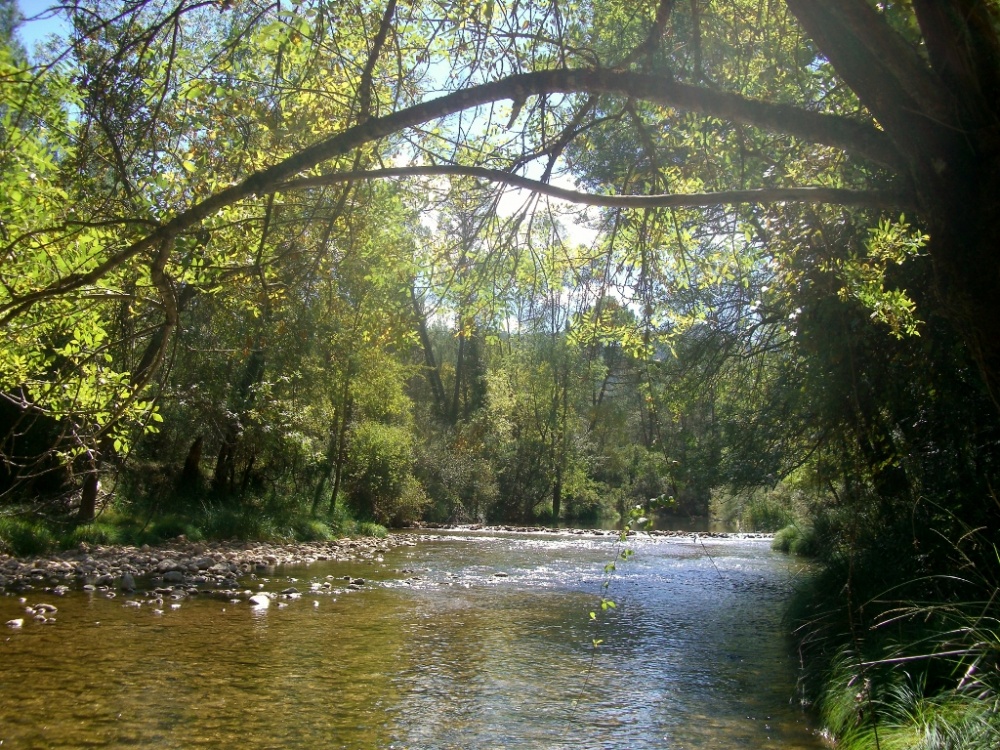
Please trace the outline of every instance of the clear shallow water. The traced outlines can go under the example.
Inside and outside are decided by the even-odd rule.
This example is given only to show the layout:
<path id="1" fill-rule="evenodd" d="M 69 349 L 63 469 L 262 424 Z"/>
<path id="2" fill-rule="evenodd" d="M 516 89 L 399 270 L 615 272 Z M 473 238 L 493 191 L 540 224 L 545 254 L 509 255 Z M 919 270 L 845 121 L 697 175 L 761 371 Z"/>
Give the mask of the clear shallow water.
<path id="1" fill-rule="evenodd" d="M 381 564 L 316 563 L 245 584 L 277 591 L 293 584 L 304 593 L 285 607 L 254 611 L 247 605 L 198 598 L 181 601 L 179 609 L 126 606 L 123 599 L 74 592 L 64 597 L 28 593 L 27 605 L 47 600 L 59 606 L 56 623 L 0 632 L 0 738 L 3 748 L 346 748 L 496 749 L 501 748 L 715 749 L 744 748 L 807 750 L 822 747 L 797 703 L 794 662 L 781 631 L 781 608 L 796 574 L 795 565 L 758 542 L 687 544 L 670 541 L 639 541 L 634 559 L 620 565 L 607 593 L 619 606 L 591 622 L 589 612 L 598 608 L 606 563 L 615 558 L 614 540 L 549 536 L 454 535 L 392 550 Z M 24 606 L 14 597 L 0 597 L 0 621 L 22 616 Z M 346 590 L 343 575 L 363 576 L 369 582 L 362 591 Z M 331 593 L 309 592 L 310 584 L 331 583 Z"/>

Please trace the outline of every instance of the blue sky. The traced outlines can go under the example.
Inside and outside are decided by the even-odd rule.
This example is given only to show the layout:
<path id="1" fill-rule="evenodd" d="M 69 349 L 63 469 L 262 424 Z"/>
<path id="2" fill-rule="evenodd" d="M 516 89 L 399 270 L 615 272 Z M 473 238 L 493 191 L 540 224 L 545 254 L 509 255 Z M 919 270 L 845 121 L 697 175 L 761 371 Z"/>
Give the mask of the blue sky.
<path id="1" fill-rule="evenodd" d="M 53 34 L 64 35 L 67 29 L 66 25 L 62 20 L 50 17 L 31 20 L 40 15 L 45 16 L 48 8 L 53 4 L 52 0 L 17 0 L 17 4 L 22 14 L 28 21 L 20 26 L 18 34 L 25 47 L 30 53 L 38 42 Z"/>

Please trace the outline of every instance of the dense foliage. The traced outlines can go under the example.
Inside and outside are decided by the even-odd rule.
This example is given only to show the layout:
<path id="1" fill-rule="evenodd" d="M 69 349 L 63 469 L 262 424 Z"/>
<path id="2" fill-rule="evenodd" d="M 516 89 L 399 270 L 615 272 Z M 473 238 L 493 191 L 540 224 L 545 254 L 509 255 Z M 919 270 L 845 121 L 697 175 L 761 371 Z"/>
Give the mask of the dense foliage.
<path id="1" fill-rule="evenodd" d="M 58 543 L 113 541 L 157 533 L 322 536 L 364 521 L 597 521 L 660 498 L 681 515 L 716 515 L 745 528 L 781 530 L 778 545 L 820 556 L 824 571 L 798 604 L 798 629 L 830 727 L 857 747 L 996 747 L 997 720 L 1000 370 L 1000 12 L 994 0 L 659 1 L 73 0 L 40 17 L 61 22 L 47 44 L 25 51 L 13 0 L 0 0 L 0 538 L 24 554 Z"/>

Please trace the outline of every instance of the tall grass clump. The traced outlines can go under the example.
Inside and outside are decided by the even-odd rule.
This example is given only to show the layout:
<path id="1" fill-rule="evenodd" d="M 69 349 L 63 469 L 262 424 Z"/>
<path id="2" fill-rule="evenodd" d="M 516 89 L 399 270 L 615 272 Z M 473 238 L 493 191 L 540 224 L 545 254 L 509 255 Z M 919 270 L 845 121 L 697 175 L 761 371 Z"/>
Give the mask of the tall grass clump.
<path id="1" fill-rule="evenodd" d="M 745 532 L 776 532 L 796 523 L 798 519 L 805 517 L 815 500 L 804 479 L 787 479 L 774 487 L 759 487 L 746 489 L 722 488 L 713 491 L 710 506 L 712 516 L 729 526 Z"/>
<path id="2" fill-rule="evenodd" d="M 806 670 L 802 678 L 807 692 L 814 697 L 822 720 L 843 750 L 995 750 L 1000 747 L 1000 599 L 997 586 L 1000 567 L 996 548 L 976 533 L 961 534 L 960 542 L 931 547 L 928 538 L 914 537 L 913 525 L 902 522 L 878 528 L 874 539 L 860 539 L 871 527 L 842 530 L 841 538 L 854 538 L 853 546 L 829 546 L 821 552 L 826 564 L 798 593 L 791 609 Z M 929 551 L 924 557 L 903 553 L 915 546 Z M 837 539 L 833 529 L 827 529 L 822 540 Z"/>
<path id="3" fill-rule="evenodd" d="M 776 532 L 771 546 L 773 550 L 802 557 L 815 557 L 819 552 L 820 544 L 815 527 L 810 524 L 792 523 Z"/>
<path id="4" fill-rule="evenodd" d="M 94 546 L 106 546 L 123 544 L 131 541 L 127 528 L 122 525 L 102 520 L 97 520 L 91 523 L 77 526 L 68 531 L 60 540 L 60 546 L 68 548 L 75 547 L 84 544 Z"/>
<path id="5" fill-rule="evenodd" d="M 380 538 L 385 538 L 388 534 L 386 527 L 378 523 L 366 521 L 357 522 L 356 533 L 361 536 L 366 536 Z"/>
<path id="6" fill-rule="evenodd" d="M 0 548 L 13 555 L 22 557 L 46 553 L 56 548 L 58 543 L 58 539 L 49 526 L 39 519 L 34 519 L 21 516 L 0 517 Z"/>

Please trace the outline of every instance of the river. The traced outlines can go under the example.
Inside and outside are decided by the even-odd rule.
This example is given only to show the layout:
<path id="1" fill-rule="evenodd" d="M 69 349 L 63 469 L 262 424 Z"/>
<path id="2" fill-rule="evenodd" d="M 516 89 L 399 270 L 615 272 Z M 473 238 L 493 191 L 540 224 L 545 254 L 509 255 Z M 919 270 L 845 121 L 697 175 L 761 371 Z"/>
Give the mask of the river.
<path id="1" fill-rule="evenodd" d="M 303 595 L 264 608 L 200 597 L 136 606 L 124 597 L 73 591 L 61 597 L 29 593 L 24 604 L 15 596 L 0 596 L 0 622 L 24 615 L 24 606 L 42 600 L 57 604 L 56 622 L 0 632 L 0 747 L 55 748 L 384 749 L 703 749 L 813 750 L 823 747 L 798 699 L 795 662 L 783 633 L 781 612 L 801 568 L 760 541 L 633 540 L 634 556 L 609 576 L 603 568 L 618 552 L 611 536 L 436 534 L 412 546 L 394 547 L 379 563 L 317 563 L 243 581 L 246 587 L 276 592 L 295 586 Z M 364 577 L 364 586 L 351 588 L 343 577 Z M 602 612 L 601 594 L 618 605 Z"/>

